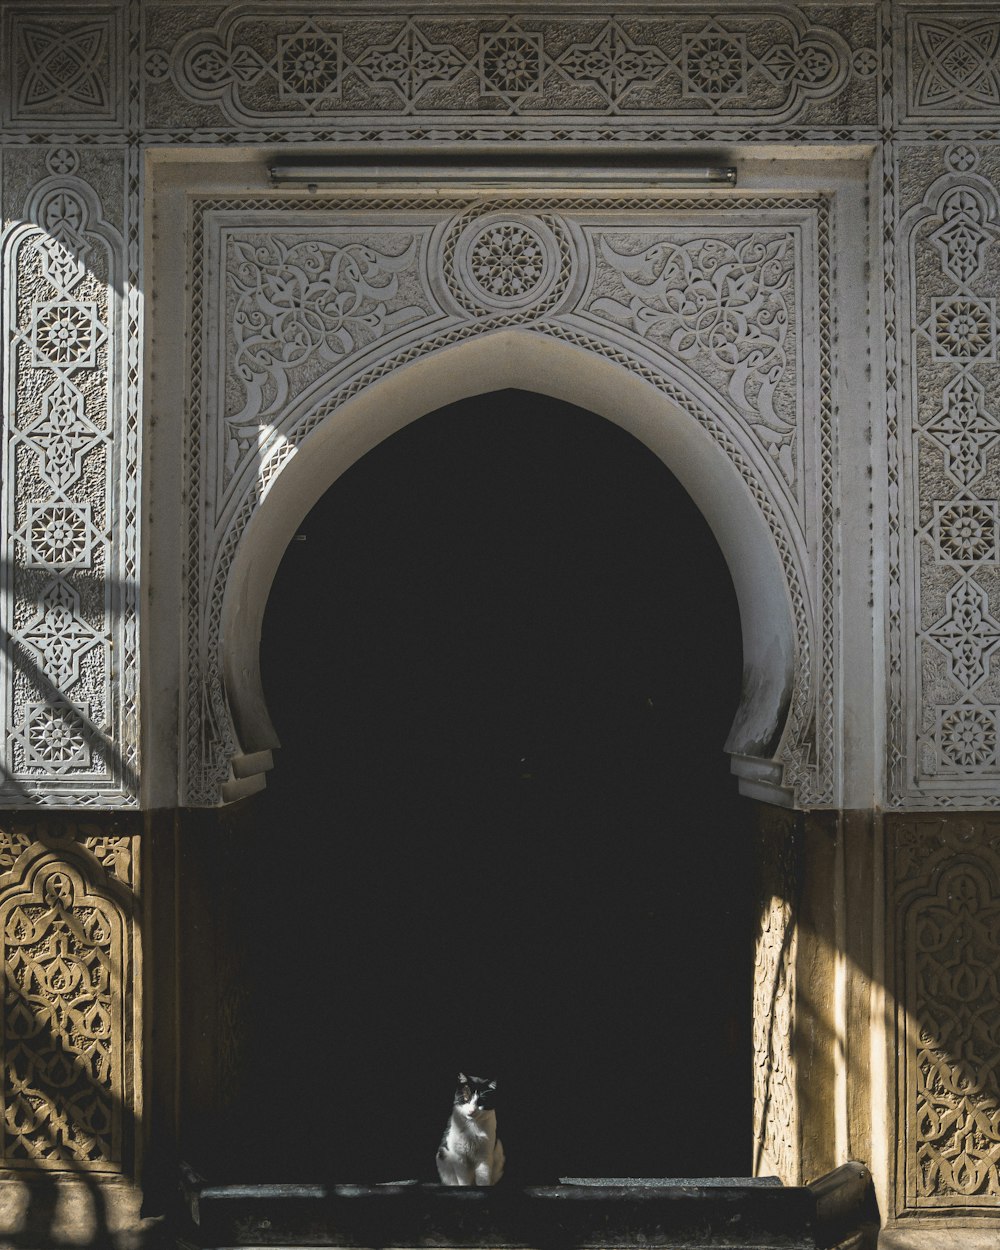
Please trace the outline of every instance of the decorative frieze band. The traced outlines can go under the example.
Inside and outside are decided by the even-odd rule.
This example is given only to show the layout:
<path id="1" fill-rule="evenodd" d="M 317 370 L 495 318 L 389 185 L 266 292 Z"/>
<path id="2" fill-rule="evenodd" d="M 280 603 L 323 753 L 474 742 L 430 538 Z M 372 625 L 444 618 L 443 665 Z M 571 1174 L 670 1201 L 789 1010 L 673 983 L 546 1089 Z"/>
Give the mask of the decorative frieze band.
<path id="1" fill-rule="evenodd" d="M 847 8 L 824 10 L 825 23 L 812 23 L 804 10 L 786 3 L 700 12 L 681 5 L 652 14 L 599 15 L 552 10 L 502 16 L 480 10 L 345 15 L 342 6 L 323 4 L 300 9 L 247 6 L 227 8 L 213 24 L 190 30 L 181 5 L 147 5 L 144 63 L 146 127 L 174 129 L 182 115 L 192 128 L 247 127 L 278 123 L 295 128 L 343 120 L 437 117 L 454 124 L 461 116 L 492 128 L 508 117 L 538 120 L 590 117 L 738 121 L 753 118 L 815 124 L 871 124 L 874 120 L 876 59 L 873 14 Z"/>

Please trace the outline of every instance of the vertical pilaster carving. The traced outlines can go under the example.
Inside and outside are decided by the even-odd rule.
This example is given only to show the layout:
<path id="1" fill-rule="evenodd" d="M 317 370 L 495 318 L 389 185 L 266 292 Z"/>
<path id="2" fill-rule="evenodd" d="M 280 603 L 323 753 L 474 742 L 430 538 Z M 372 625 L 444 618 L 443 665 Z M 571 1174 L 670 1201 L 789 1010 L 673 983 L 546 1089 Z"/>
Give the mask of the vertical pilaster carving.
<path id="1" fill-rule="evenodd" d="M 0 804 L 19 808 L 42 796 L 47 805 L 126 806 L 135 802 L 135 585 L 137 441 L 128 437 L 137 420 L 134 391 L 123 385 L 123 363 L 128 358 L 123 288 L 125 273 L 121 152 L 110 155 L 59 145 L 5 157 L 4 208 L 10 224 L 2 242 L 5 270 L 4 525 L 9 555 L 0 572 L 3 593 L 2 624 L 7 636 L 0 693 L 5 745 Z"/>
<path id="2" fill-rule="evenodd" d="M 898 1006 L 899 1118 L 901 1142 L 897 1199 L 901 1207 L 914 1209 L 995 1207 L 1000 1200 L 1000 886 L 1000 820 L 926 817 L 892 822 L 888 847 L 892 863 L 896 993 Z"/>
<path id="3" fill-rule="evenodd" d="M 3 945 L 4 990 L 0 1030 L 3 1076 L 3 1105 L 0 1132 L 0 1167 L 65 1171 L 128 1172 L 134 1132 L 136 1038 L 132 1020 L 134 958 L 133 895 L 118 874 L 124 870 L 131 881 L 134 855 L 130 835 L 86 827 L 48 825 L 0 830 L 0 933 Z"/>
<path id="4" fill-rule="evenodd" d="M 778 1174 L 786 1183 L 797 1183 L 800 1171 L 793 1029 L 796 996 L 795 963 L 797 948 L 797 901 L 800 892 L 795 815 L 772 808 L 759 809 L 757 842 L 758 916 L 755 943 L 753 1007 L 754 1175 Z"/>
<path id="5" fill-rule="evenodd" d="M 900 230 L 906 261 L 902 279 L 909 336 L 903 355 L 905 494 L 909 542 L 902 554 L 908 622 L 905 631 L 916 639 L 901 695 L 907 710 L 906 740 L 897 754 L 897 795 L 939 800 L 950 806 L 993 807 L 998 803 L 1000 684 L 998 609 L 1000 605 L 1000 419 L 995 400 L 1000 379 L 995 291 L 1000 283 L 1000 151 L 995 144 L 909 144 L 897 160 L 904 211 Z"/>

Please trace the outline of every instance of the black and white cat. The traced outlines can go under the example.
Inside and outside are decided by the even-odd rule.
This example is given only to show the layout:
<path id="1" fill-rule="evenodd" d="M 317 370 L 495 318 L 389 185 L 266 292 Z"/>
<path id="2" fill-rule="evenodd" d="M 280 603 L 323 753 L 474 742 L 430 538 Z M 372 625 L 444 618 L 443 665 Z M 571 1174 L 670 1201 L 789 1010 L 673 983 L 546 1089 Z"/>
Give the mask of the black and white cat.
<path id="1" fill-rule="evenodd" d="M 438 1173 L 443 1184 L 454 1186 L 485 1186 L 497 1184 L 503 1174 L 505 1159 L 504 1151 L 496 1132 L 495 1095 L 497 1082 L 459 1073 L 451 1117 L 436 1156 Z"/>

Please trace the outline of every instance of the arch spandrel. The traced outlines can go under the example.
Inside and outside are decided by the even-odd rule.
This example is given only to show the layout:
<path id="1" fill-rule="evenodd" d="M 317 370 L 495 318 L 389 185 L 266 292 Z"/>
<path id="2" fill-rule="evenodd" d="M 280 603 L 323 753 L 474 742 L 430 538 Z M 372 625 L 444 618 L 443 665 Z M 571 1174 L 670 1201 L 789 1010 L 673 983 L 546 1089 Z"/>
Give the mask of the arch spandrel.
<path id="1" fill-rule="evenodd" d="M 207 333 L 195 350 L 196 421 L 192 435 L 191 550 L 201 554 L 189 569 L 187 745 L 180 799 L 193 805 L 216 804 L 260 787 L 277 743 L 261 690 L 257 649 L 264 604 L 280 556 L 309 507 L 359 456 L 412 420 L 456 400 L 502 387 L 534 390 L 594 411 L 633 433 L 667 464 L 704 513 L 726 556 L 740 605 L 744 645 L 744 691 L 726 746 L 746 792 L 809 806 L 830 805 L 835 771 L 829 647 L 819 640 L 835 574 L 829 548 L 829 474 L 809 468 L 809 448 L 829 421 L 829 393 L 823 390 L 806 406 L 807 377 L 823 378 L 827 336 L 815 291 L 826 257 L 825 200 L 782 200 L 773 214 L 740 200 L 632 196 L 572 202 L 550 212 L 550 200 L 400 200 L 397 214 L 356 199 L 330 200 L 318 216 L 307 201 L 260 200 L 261 216 L 202 201 L 195 246 L 209 261 L 197 271 L 193 299 Z"/>

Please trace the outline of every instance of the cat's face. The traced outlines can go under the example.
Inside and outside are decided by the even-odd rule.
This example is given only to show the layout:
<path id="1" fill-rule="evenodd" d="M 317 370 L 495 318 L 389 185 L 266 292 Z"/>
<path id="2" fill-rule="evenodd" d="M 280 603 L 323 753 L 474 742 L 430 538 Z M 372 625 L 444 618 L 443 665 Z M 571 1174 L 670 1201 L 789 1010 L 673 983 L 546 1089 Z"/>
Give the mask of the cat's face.
<path id="1" fill-rule="evenodd" d="M 454 1099 L 455 1105 L 463 1114 L 470 1118 L 475 1119 L 486 1112 L 495 1109 L 496 1080 L 485 1079 L 460 1073 Z"/>

